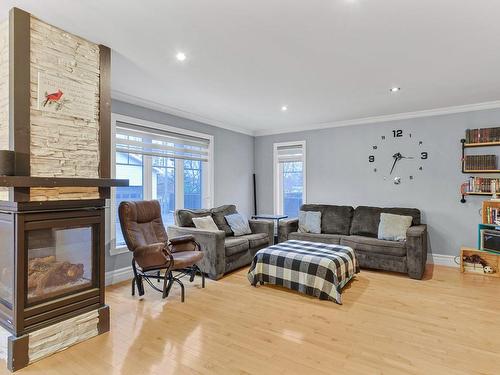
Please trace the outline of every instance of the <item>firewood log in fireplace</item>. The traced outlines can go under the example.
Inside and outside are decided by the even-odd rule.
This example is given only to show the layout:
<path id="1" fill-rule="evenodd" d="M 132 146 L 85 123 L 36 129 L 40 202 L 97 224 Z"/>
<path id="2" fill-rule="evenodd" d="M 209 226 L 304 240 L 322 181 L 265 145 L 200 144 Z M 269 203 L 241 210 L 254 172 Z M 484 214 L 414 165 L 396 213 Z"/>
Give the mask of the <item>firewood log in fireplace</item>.
<path id="1" fill-rule="evenodd" d="M 45 294 L 44 293 L 45 288 L 61 286 L 78 281 L 79 279 L 83 277 L 84 269 L 83 264 L 73 264 L 67 261 L 60 262 L 56 260 L 55 256 L 46 256 L 48 257 L 34 258 L 30 259 L 28 263 L 28 290 L 33 292 L 37 295 Z"/>

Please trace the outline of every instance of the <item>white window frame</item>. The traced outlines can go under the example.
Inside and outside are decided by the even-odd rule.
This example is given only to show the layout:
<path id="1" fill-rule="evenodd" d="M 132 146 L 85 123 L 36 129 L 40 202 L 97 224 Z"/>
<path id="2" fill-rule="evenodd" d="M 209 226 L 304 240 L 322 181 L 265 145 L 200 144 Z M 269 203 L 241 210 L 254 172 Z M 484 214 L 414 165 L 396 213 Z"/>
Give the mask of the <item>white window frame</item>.
<path id="1" fill-rule="evenodd" d="M 301 146 L 303 153 L 303 194 L 302 201 L 304 205 L 306 202 L 306 187 L 307 183 L 306 142 L 305 140 L 301 141 L 283 142 L 273 144 L 273 186 L 274 208 L 274 214 L 279 215 L 283 214 L 282 183 L 282 169 L 278 160 L 278 148 L 285 146 Z"/>
<path id="2" fill-rule="evenodd" d="M 173 126 L 149 121 L 119 114 L 111 113 L 111 175 L 114 179 L 116 175 L 116 127 L 118 122 L 139 126 L 156 130 L 172 132 L 183 135 L 205 139 L 209 141 L 208 156 L 208 168 L 202 168 L 203 180 L 208 178 L 208 182 L 203 192 L 202 207 L 206 208 L 213 207 L 214 197 L 214 136 L 184 129 Z M 111 188 L 110 211 L 110 254 L 111 256 L 129 252 L 127 246 L 116 246 L 116 235 L 115 231 L 116 223 L 115 214 L 117 209 L 116 204 L 116 188 Z M 148 200 L 152 199 L 149 187 L 152 185 L 152 176 L 146 173 L 143 177 L 144 195 L 144 199 Z M 183 194 L 176 194 L 176 208 L 182 208 L 184 204 L 184 198 Z M 184 177 L 180 176 L 176 180 L 176 193 Z M 146 163 L 151 163 L 150 158 L 145 158 L 142 168 L 147 168 Z M 175 159 L 177 168 L 183 160 Z M 175 169 L 180 171 L 180 168 Z"/>

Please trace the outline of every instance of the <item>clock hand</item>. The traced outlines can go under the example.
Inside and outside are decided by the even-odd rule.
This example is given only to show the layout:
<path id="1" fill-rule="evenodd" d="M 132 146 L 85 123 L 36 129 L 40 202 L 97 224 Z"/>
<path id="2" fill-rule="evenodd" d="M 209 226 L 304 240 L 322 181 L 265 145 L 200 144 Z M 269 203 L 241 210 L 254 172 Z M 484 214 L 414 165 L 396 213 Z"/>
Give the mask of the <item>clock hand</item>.
<path id="1" fill-rule="evenodd" d="M 410 157 L 404 156 L 400 154 L 399 157 L 399 159 L 414 159 L 414 157 Z"/>
<path id="2" fill-rule="evenodd" d="M 395 157 L 394 160 L 394 162 L 391 169 L 390 173 L 391 175 L 393 171 L 396 164 L 398 160 L 401 160 L 397 157 Z"/>

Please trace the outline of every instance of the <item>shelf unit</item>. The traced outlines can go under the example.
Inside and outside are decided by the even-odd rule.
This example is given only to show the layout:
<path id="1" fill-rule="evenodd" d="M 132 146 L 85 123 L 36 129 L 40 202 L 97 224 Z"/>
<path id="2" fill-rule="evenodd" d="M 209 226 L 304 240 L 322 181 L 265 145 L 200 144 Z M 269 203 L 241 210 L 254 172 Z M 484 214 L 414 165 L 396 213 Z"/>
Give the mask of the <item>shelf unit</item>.
<path id="1" fill-rule="evenodd" d="M 465 143 L 465 139 L 463 145 L 465 148 L 480 147 L 500 146 L 500 141 L 496 142 L 490 142 L 472 143 Z"/>
<path id="2" fill-rule="evenodd" d="M 476 255 L 480 257 L 484 261 L 493 269 L 493 273 L 477 272 L 478 271 L 471 273 L 474 274 L 499 278 L 500 276 L 500 258 L 499 254 L 488 252 L 477 249 L 465 247 L 462 247 L 460 254 L 460 269 L 462 273 L 469 273 L 464 265 L 464 256 L 472 256 Z"/>
<path id="3" fill-rule="evenodd" d="M 466 173 L 473 173 L 477 174 L 486 173 L 500 173 L 500 170 L 496 169 L 497 170 L 464 170 L 461 172 Z"/>
<path id="4" fill-rule="evenodd" d="M 482 202 L 482 224 L 492 225 L 496 225 L 492 223 L 488 223 L 488 218 L 487 214 L 488 208 L 500 209 L 500 201 L 493 200 L 487 200 Z"/>
<path id="5" fill-rule="evenodd" d="M 476 195 L 489 196 L 493 195 L 489 192 L 464 192 L 463 195 L 467 196 L 472 195 Z"/>
<path id="6" fill-rule="evenodd" d="M 500 169 L 490 170 L 465 170 L 465 151 L 467 148 L 490 147 L 500 146 L 500 142 L 495 141 L 495 142 L 468 143 L 467 144 L 465 139 L 461 139 L 462 151 L 462 157 L 461 161 L 462 167 L 462 173 L 467 174 L 500 174 Z M 461 198 L 460 202 L 465 204 L 466 200 L 465 196 L 492 196 L 492 192 L 461 192 Z"/>

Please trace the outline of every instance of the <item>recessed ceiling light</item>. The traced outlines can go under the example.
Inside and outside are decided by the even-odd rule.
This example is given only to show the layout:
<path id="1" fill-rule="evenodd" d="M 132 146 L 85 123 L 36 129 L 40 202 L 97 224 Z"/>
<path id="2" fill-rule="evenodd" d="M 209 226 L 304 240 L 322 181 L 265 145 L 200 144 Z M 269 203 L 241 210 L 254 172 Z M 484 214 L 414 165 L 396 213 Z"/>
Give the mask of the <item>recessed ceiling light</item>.
<path id="1" fill-rule="evenodd" d="M 176 55 L 176 59 L 179 61 L 183 61 L 187 58 L 186 57 L 185 53 L 181 52 L 178 52 Z"/>
<path id="2" fill-rule="evenodd" d="M 391 89 L 390 87 L 390 92 L 394 92 L 392 93 L 400 91 L 402 89 L 399 87 L 392 87 Z"/>
<path id="3" fill-rule="evenodd" d="M 285 105 L 281 107 L 281 111 L 285 112 L 286 111 L 288 110 L 288 107 Z"/>

